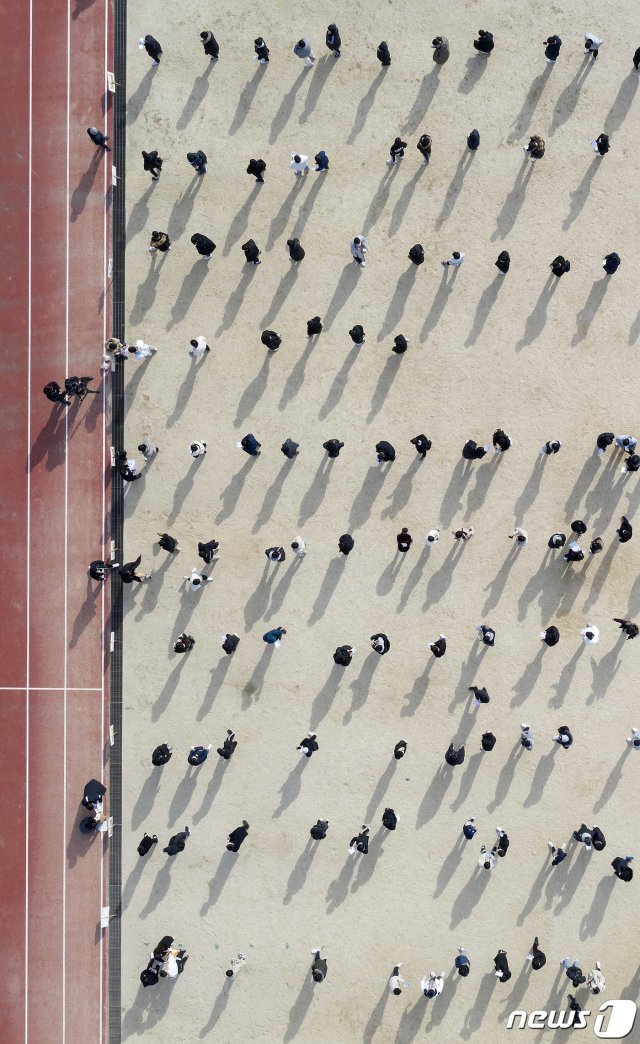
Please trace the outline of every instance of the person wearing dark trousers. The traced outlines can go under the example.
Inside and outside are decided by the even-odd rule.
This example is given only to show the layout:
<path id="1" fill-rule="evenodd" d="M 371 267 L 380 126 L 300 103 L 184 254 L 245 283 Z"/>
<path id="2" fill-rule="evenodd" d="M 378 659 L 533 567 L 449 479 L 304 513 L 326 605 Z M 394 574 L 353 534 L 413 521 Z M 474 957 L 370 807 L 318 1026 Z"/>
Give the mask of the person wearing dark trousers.
<path id="1" fill-rule="evenodd" d="M 311 758 L 313 753 L 319 749 L 319 745 L 317 742 L 317 738 L 316 734 L 310 734 L 302 740 L 296 748 L 301 754 L 307 758 Z"/>
<path id="2" fill-rule="evenodd" d="M 237 852 L 248 835 L 249 827 L 249 823 L 244 819 L 241 826 L 234 829 L 228 836 L 228 842 L 226 846 L 228 851 Z"/>
<path id="3" fill-rule="evenodd" d="M 355 545 L 354 538 L 349 534 L 344 534 L 339 537 L 338 545 L 339 553 L 343 554 L 345 557 L 349 555 Z"/>
<path id="4" fill-rule="evenodd" d="M 478 33 L 478 38 L 473 43 L 473 48 L 480 52 L 489 55 L 494 48 L 494 38 L 492 33 L 481 28 Z"/>
<path id="5" fill-rule="evenodd" d="M 445 636 L 441 634 L 436 641 L 428 645 L 429 650 L 433 653 L 434 657 L 439 658 L 443 657 L 446 653 L 447 641 Z"/>
<path id="6" fill-rule="evenodd" d="M 391 63 L 391 57 L 387 42 L 383 40 L 379 45 L 376 52 L 377 57 L 383 67 L 388 67 Z"/>
<path id="7" fill-rule="evenodd" d="M 432 137 L 424 132 L 419 139 L 416 147 L 422 156 L 425 165 L 429 164 L 431 156 L 432 144 Z"/>
<path id="8" fill-rule="evenodd" d="M 538 944 L 538 934 L 534 942 L 526 956 L 526 959 L 531 961 L 531 969 L 538 973 L 542 967 L 543 969 L 547 962 L 546 956 L 540 948 Z"/>
<path id="9" fill-rule="evenodd" d="M 219 547 L 219 542 L 212 538 L 209 542 L 198 542 L 198 557 L 202 559 L 206 564 L 210 564 L 213 561 L 218 559 L 219 557 L 216 553 Z"/>
<path id="10" fill-rule="evenodd" d="M 185 632 L 182 632 L 172 647 L 174 652 L 180 654 L 188 652 L 192 650 L 195 644 L 195 638 Z"/>
<path id="11" fill-rule="evenodd" d="M 407 142 L 403 141 L 398 135 L 389 150 L 390 158 L 387 162 L 389 164 L 395 164 L 397 160 L 404 157 L 404 151 L 407 146 Z"/>
<path id="12" fill-rule="evenodd" d="M 579 964 L 578 960 L 571 961 L 570 957 L 565 957 L 560 961 L 560 965 L 564 967 L 566 975 L 572 982 L 573 986 L 576 987 L 586 982 L 586 978 L 583 974 Z"/>
<path id="13" fill-rule="evenodd" d="M 395 760 L 400 760 L 406 754 L 407 746 L 407 741 L 401 740 L 395 745 L 393 754 Z"/>
<path id="14" fill-rule="evenodd" d="M 552 647 L 558 644 L 560 638 L 560 634 L 558 629 L 555 625 L 551 625 L 540 633 L 539 637 L 547 646 Z"/>
<path id="15" fill-rule="evenodd" d="M 260 450 L 261 445 L 252 433 L 249 433 L 240 440 L 239 447 L 242 448 L 249 456 L 256 456 L 260 455 L 261 449 Z"/>
<path id="16" fill-rule="evenodd" d="M 211 259 L 213 252 L 216 248 L 216 244 L 212 240 L 202 233 L 194 233 L 191 237 L 191 243 L 195 246 L 198 253 L 208 261 Z"/>
<path id="17" fill-rule="evenodd" d="M 452 767 L 454 767 L 463 763 L 465 758 L 465 749 L 464 744 L 456 750 L 453 743 L 450 744 L 444 757 L 445 762 Z"/>
<path id="18" fill-rule="evenodd" d="M 629 883 L 633 877 L 633 870 L 629 864 L 632 860 L 634 856 L 627 856 L 623 857 L 615 857 L 611 864 L 614 871 L 615 876 L 621 880 Z"/>
<path id="19" fill-rule="evenodd" d="M 349 645 L 345 645 L 337 647 L 333 655 L 334 664 L 345 667 L 351 664 L 351 662 L 355 653 L 355 649 Z"/>
<path id="20" fill-rule="evenodd" d="M 412 246 L 409 251 L 408 256 L 411 261 L 414 265 L 419 266 L 424 263 L 424 250 L 421 244 L 417 243 Z"/>
<path id="21" fill-rule="evenodd" d="M 165 253 L 171 250 L 171 243 L 169 235 L 166 232 L 154 230 L 151 235 L 149 249 L 150 253 L 158 252 Z"/>
<path id="22" fill-rule="evenodd" d="M 471 461 L 472 460 L 482 459 L 489 451 L 489 447 L 478 445 L 474 440 L 470 439 L 463 445 L 462 454 L 463 459 Z"/>
<path id="23" fill-rule="evenodd" d="M 409 533 L 407 527 L 403 527 L 400 533 L 396 536 L 398 552 L 403 553 L 408 552 L 413 541 L 413 539 Z"/>
<path id="24" fill-rule="evenodd" d="M 311 974 L 314 982 L 321 982 L 326 978 L 327 972 L 327 959 L 321 955 L 321 948 L 317 948 L 311 951 L 314 958 L 311 967 Z"/>
<path id="25" fill-rule="evenodd" d="M 93 381 L 93 377 L 87 376 L 80 377 L 78 376 L 72 376 L 65 379 L 64 383 L 65 391 L 69 397 L 77 396 L 82 402 L 87 394 L 100 394 L 99 389 L 89 389 L 88 384 Z"/>
<path id="26" fill-rule="evenodd" d="M 501 275 L 506 275 L 510 267 L 510 255 L 508 251 L 502 250 L 495 262 L 495 267 L 497 267 Z"/>
<path id="27" fill-rule="evenodd" d="M 449 43 L 447 38 L 439 35 L 433 39 L 431 45 L 433 49 L 433 61 L 438 65 L 444 65 L 448 60 L 450 56 L 450 52 Z"/>
<path id="28" fill-rule="evenodd" d="M 467 147 L 471 152 L 475 152 L 479 148 L 480 142 L 480 135 L 478 129 L 473 129 L 467 137 Z"/>
<path id="29" fill-rule="evenodd" d="M 273 353 L 277 351 L 283 341 L 276 332 L 271 330 L 264 330 L 261 335 L 261 342 L 269 351 Z"/>
<path id="30" fill-rule="evenodd" d="M 163 166 L 163 161 L 161 157 L 160 158 L 156 149 L 148 153 L 143 150 L 142 153 L 144 170 L 150 172 L 152 180 L 158 180 Z"/>
<path id="31" fill-rule="evenodd" d="M 621 630 L 626 637 L 627 640 L 634 639 L 639 634 L 639 627 L 631 621 L 621 618 L 613 618 L 614 622 L 618 623 Z"/>
<path id="32" fill-rule="evenodd" d="M 105 135 L 98 129 L 94 127 L 90 127 L 86 130 L 88 135 L 92 141 L 97 147 L 101 147 L 106 151 L 111 151 L 110 147 L 106 144 L 109 139 L 109 136 Z"/>
<path id="33" fill-rule="evenodd" d="M 158 838 L 156 834 L 150 836 L 145 832 L 142 839 L 138 845 L 137 849 L 139 856 L 143 857 L 147 855 L 154 845 L 158 843 Z"/>
<path id="34" fill-rule="evenodd" d="M 340 34 L 338 28 L 335 23 L 331 23 L 328 27 L 326 33 L 325 40 L 327 48 L 332 51 L 335 58 L 341 57 L 341 48 L 342 44 Z"/>
<path id="35" fill-rule="evenodd" d="M 246 262 L 256 265 L 262 264 L 259 258 L 261 252 L 257 245 L 253 239 L 249 239 L 246 243 L 242 244 L 242 249 L 244 253 Z"/>
<path id="36" fill-rule="evenodd" d="M 369 828 L 367 825 L 363 825 L 358 835 L 352 838 L 349 847 L 349 852 L 354 855 L 356 851 L 364 855 L 368 853 L 369 832 Z"/>
<path id="37" fill-rule="evenodd" d="M 640 70 L 640 47 L 638 47 L 634 53 L 633 58 L 633 64 L 636 71 Z"/>
<path id="38" fill-rule="evenodd" d="M 387 635 L 383 633 L 377 633 L 372 635 L 370 639 L 372 649 L 380 655 L 385 655 L 390 650 L 390 641 Z"/>
<path id="39" fill-rule="evenodd" d="M 249 162 L 246 172 L 254 176 L 257 183 L 264 183 L 263 175 L 266 170 L 266 163 L 262 158 L 256 159 L 251 158 Z"/>
<path id="40" fill-rule="evenodd" d="M 150 58 L 152 58 L 155 66 L 159 65 L 163 51 L 159 42 L 151 35 L 147 34 L 142 39 L 138 41 L 138 45 L 139 49 L 145 49 Z"/>
<path id="41" fill-rule="evenodd" d="M 205 55 L 209 56 L 212 62 L 218 60 L 219 56 L 219 46 L 213 34 L 210 30 L 202 30 L 199 35 L 202 42 Z"/>
<path id="42" fill-rule="evenodd" d="M 496 738 L 493 733 L 487 732 L 482 734 L 481 741 L 481 748 L 486 752 L 490 752 L 495 746 L 496 742 Z"/>
<path id="43" fill-rule="evenodd" d="M 322 332 L 323 326 L 320 316 L 315 316 L 307 321 L 307 336 L 310 337 L 320 334 Z"/>
<path id="44" fill-rule="evenodd" d="M 227 633 L 221 637 L 222 639 L 222 650 L 228 655 L 233 654 L 239 644 L 240 640 L 239 636 L 234 633 Z"/>
<path id="45" fill-rule="evenodd" d="M 281 447 L 281 452 L 289 459 L 294 459 L 299 453 L 299 444 L 295 442 L 292 438 L 287 438 Z"/>
<path id="46" fill-rule="evenodd" d="M 469 687 L 468 691 L 474 693 L 474 703 L 478 706 L 482 704 L 487 704 L 491 701 L 487 689 L 484 687 L 478 687 L 474 685 Z"/>
<path id="47" fill-rule="evenodd" d="M 134 581 L 141 583 L 145 580 L 151 578 L 147 573 L 142 576 L 137 576 L 136 571 L 137 567 L 140 565 L 142 556 L 140 554 L 136 560 L 125 564 L 119 567 L 118 572 L 121 578 L 122 582 L 128 584 Z"/>
<path id="48" fill-rule="evenodd" d="M 568 749 L 573 743 L 573 737 L 569 727 L 563 725 L 558 728 L 557 734 L 552 737 L 553 741 L 565 749 Z"/>
<path id="49" fill-rule="evenodd" d="M 502 982 L 506 982 L 511 978 L 511 974 L 508 963 L 506 951 L 502 949 L 500 949 L 494 958 L 495 974 Z"/>
<path id="50" fill-rule="evenodd" d="M 222 759 L 226 760 L 230 760 L 237 746 L 237 742 L 235 738 L 235 733 L 231 730 L 227 728 L 227 735 L 221 748 L 217 748 L 217 752 Z"/>
<path id="51" fill-rule="evenodd" d="M 190 834 L 188 825 L 185 830 L 171 837 L 167 846 L 163 850 L 168 856 L 175 856 L 180 852 L 184 851 L 186 841 Z"/>
<path id="52" fill-rule="evenodd" d="M 386 807 L 382 816 L 382 823 L 385 828 L 390 831 L 395 831 L 399 820 L 399 818 L 392 807 Z"/>
<path id="53" fill-rule="evenodd" d="M 59 403 L 67 406 L 71 406 L 71 400 L 67 398 L 60 385 L 55 381 L 50 381 L 43 389 L 43 393 L 47 399 L 53 403 Z"/>
<path id="54" fill-rule="evenodd" d="M 420 434 L 411 439 L 410 442 L 415 448 L 417 453 L 424 459 L 427 453 L 432 447 L 432 441 L 427 438 L 425 434 Z"/>
<path id="55" fill-rule="evenodd" d="M 168 763 L 172 756 L 172 750 L 166 743 L 162 743 L 155 748 L 151 755 L 152 764 L 156 767 L 162 766 Z"/>
<path id="56" fill-rule="evenodd" d="M 617 271 L 621 263 L 620 255 L 616 252 L 612 252 L 604 256 L 602 264 L 604 270 L 607 275 L 612 275 Z"/>
<path id="57" fill-rule="evenodd" d="M 323 443 L 323 447 L 327 452 L 327 456 L 330 458 L 337 458 L 339 455 L 342 448 L 344 447 L 345 443 L 337 439 L 331 439 Z"/>
<path id="58" fill-rule="evenodd" d="M 325 839 L 330 821 L 326 820 L 318 819 L 315 825 L 310 828 L 310 836 L 315 840 Z"/>
<path id="59" fill-rule="evenodd" d="M 301 262 L 305 256 L 305 251 L 300 242 L 299 238 L 295 237 L 296 238 L 289 239 L 286 244 L 289 250 L 289 255 L 292 262 Z"/>
<path id="60" fill-rule="evenodd" d="M 260 36 L 254 40 L 254 46 L 255 56 L 254 60 L 256 60 L 261 64 L 267 64 L 269 61 L 269 56 L 270 52 L 263 37 Z"/>
<path id="61" fill-rule="evenodd" d="M 194 169 L 197 175 L 204 175 L 206 171 L 207 156 L 202 150 L 187 152 L 187 160 Z"/>
<path id="62" fill-rule="evenodd" d="M 316 166 L 313 168 L 317 172 L 325 172 L 329 170 L 329 158 L 324 150 L 320 150 L 314 157 Z"/>
<path id="63" fill-rule="evenodd" d="M 622 516 L 620 526 L 616 531 L 620 543 L 624 543 L 629 541 L 632 539 L 633 531 L 631 524 L 626 516 Z"/>
<path id="64" fill-rule="evenodd" d="M 559 278 L 567 272 L 570 271 L 570 261 L 562 255 L 559 255 L 549 264 L 553 275 Z"/>
<path id="65" fill-rule="evenodd" d="M 269 560 L 278 563 L 285 561 L 285 549 L 281 546 L 272 546 L 274 547 L 267 548 L 264 553 Z"/>
<path id="66" fill-rule="evenodd" d="M 496 429 L 493 434 L 492 438 L 492 442 L 495 452 L 505 452 L 512 446 L 512 439 L 501 429 Z"/>
<path id="67" fill-rule="evenodd" d="M 543 43 L 545 47 L 544 55 L 548 63 L 554 64 L 559 55 L 562 44 L 561 38 L 558 35 L 554 34 L 548 37 Z"/>
<path id="68" fill-rule="evenodd" d="M 603 157 L 610 151 L 610 141 L 609 136 L 605 133 L 601 133 L 597 138 L 592 140 L 591 144 L 599 157 Z"/>
<path id="69" fill-rule="evenodd" d="M 395 449 L 390 442 L 382 440 L 377 443 L 375 447 L 378 463 L 392 462 L 396 459 Z"/>
<path id="70" fill-rule="evenodd" d="M 88 572 L 91 579 L 101 582 L 106 581 L 108 571 L 115 567 L 117 563 L 106 563 L 102 560 L 95 560 L 90 563 Z"/>
<path id="71" fill-rule="evenodd" d="M 117 464 L 116 464 L 118 473 L 125 482 L 132 482 L 142 478 L 142 473 L 137 473 L 129 466 L 127 451 L 125 449 L 117 454 Z"/>
<path id="72" fill-rule="evenodd" d="M 349 335 L 356 347 L 361 347 L 365 342 L 365 336 L 364 329 L 361 324 L 357 324 L 349 330 Z"/>

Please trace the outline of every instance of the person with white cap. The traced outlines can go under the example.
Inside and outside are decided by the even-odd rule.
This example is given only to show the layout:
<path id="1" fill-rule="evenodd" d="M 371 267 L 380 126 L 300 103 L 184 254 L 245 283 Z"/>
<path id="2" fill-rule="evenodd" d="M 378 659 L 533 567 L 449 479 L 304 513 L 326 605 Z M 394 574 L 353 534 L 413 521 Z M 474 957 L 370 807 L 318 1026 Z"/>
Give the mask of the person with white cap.
<path id="1" fill-rule="evenodd" d="M 198 572 L 198 570 L 193 568 L 190 575 L 186 575 L 182 578 L 187 582 L 187 588 L 192 591 L 197 591 L 201 590 L 204 584 L 207 583 L 213 582 L 213 577 L 206 577 Z"/>
<path id="2" fill-rule="evenodd" d="M 596 644 L 599 640 L 600 633 L 598 627 L 588 624 L 585 628 L 580 629 L 580 633 L 583 637 L 584 643 L 588 645 Z"/>
<path id="3" fill-rule="evenodd" d="M 308 164 L 308 156 L 302 155 L 296 152 L 291 152 L 291 161 L 288 166 L 293 170 L 295 175 L 299 177 L 309 172 L 310 168 Z"/>

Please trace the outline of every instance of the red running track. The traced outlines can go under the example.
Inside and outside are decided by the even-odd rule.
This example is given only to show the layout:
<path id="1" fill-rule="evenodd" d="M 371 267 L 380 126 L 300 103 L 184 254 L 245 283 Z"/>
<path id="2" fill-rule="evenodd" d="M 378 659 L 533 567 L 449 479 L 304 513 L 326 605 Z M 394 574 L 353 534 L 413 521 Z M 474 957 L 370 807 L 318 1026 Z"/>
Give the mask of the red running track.
<path id="1" fill-rule="evenodd" d="M 10 1044 L 54 1042 L 97 1044 L 106 1038 L 106 932 L 100 930 L 100 909 L 107 901 L 108 838 L 102 833 L 87 840 L 77 829 L 83 785 L 92 776 L 107 781 L 109 624 L 107 590 L 88 580 L 87 565 L 93 558 L 108 557 L 108 486 L 109 480 L 108 399 L 100 368 L 104 338 L 111 332 L 109 283 L 111 156 L 93 147 L 85 131 L 92 124 L 105 129 L 112 109 L 105 91 L 105 68 L 111 68 L 112 9 L 110 0 L 0 0 L 2 93 L 0 171 L 3 257 L 0 444 L 3 449 L 3 489 L 0 507 L 0 564 L 4 609 L 0 640 L 0 845 L 0 899 L 6 960 L 2 1036 Z M 98 393 L 68 408 L 49 403 L 41 393 L 46 382 L 73 374 L 93 376 Z"/>

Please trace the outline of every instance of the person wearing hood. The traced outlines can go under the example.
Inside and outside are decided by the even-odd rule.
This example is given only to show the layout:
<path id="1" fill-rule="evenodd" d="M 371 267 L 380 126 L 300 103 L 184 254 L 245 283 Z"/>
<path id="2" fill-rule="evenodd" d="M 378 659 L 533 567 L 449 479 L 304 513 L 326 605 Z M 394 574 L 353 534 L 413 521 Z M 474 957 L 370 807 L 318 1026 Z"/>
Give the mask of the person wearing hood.
<path id="1" fill-rule="evenodd" d="M 433 49 L 433 61 L 438 65 L 444 65 L 448 60 L 450 56 L 450 51 L 448 39 L 443 36 L 436 36 L 432 41 L 431 45 Z"/>
<path id="2" fill-rule="evenodd" d="M 561 38 L 556 34 L 551 34 L 543 43 L 545 46 L 545 50 L 544 54 L 546 59 L 549 64 L 554 64 L 559 55 L 562 44 Z"/>
<path id="3" fill-rule="evenodd" d="M 213 34 L 210 30 L 202 30 L 199 35 L 202 43 L 205 55 L 209 56 L 212 62 L 218 60 L 219 56 L 219 46 Z"/>
<path id="4" fill-rule="evenodd" d="M 332 22 L 327 28 L 325 40 L 327 48 L 332 51 L 335 58 L 341 57 L 341 47 L 342 43 L 338 27 Z"/>

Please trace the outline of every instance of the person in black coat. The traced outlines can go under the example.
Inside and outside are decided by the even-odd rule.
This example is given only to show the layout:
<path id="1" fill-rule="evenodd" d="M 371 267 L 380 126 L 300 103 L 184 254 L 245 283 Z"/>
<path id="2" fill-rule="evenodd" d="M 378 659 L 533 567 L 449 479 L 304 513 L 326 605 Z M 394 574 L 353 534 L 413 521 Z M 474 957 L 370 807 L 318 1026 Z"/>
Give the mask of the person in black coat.
<path id="1" fill-rule="evenodd" d="M 319 746 L 316 734 L 310 734 L 302 740 L 296 749 L 304 756 L 311 759 L 313 753 L 319 749 Z"/>
<path id="2" fill-rule="evenodd" d="M 495 45 L 493 35 L 491 32 L 481 29 L 478 31 L 478 38 L 473 43 L 474 48 L 478 51 L 485 54 L 490 54 Z"/>
<path id="3" fill-rule="evenodd" d="M 295 262 L 301 262 L 305 256 L 305 252 L 300 242 L 298 237 L 287 240 L 287 245 L 289 249 L 289 255 L 291 260 Z"/>
<path id="4" fill-rule="evenodd" d="M 640 629 L 636 624 L 631 621 L 621 618 L 613 618 L 613 621 L 618 623 L 622 633 L 620 637 L 624 634 L 626 636 L 626 640 L 634 639 L 638 634 Z"/>
<path id="5" fill-rule="evenodd" d="M 102 560 L 95 560 L 90 563 L 89 570 L 89 574 L 92 579 L 98 581 L 105 581 L 107 576 L 107 571 L 113 568 L 112 564 L 106 563 Z"/>
<path id="6" fill-rule="evenodd" d="M 234 633 L 227 633 L 223 636 L 222 645 L 223 651 L 228 655 L 233 654 L 239 644 L 240 640 L 238 635 Z"/>
<path id="7" fill-rule="evenodd" d="M 329 458 L 338 458 L 340 451 L 344 446 L 344 443 L 337 439 L 331 439 L 323 443 L 323 448 L 326 449 Z"/>
<path id="8" fill-rule="evenodd" d="M 60 385 L 55 381 L 50 381 L 43 389 L 43 393 L 48 400 L 54 403 L 60 403 L 70 407 L 71 404 L 71 400 L 67 398 Z"/>
<path id="9" fill-rule="evenodd" d="M 242 826 L 235 828 L 228 836 L 228 842 L 226 846 L 228 851 L 237 852 L 247 836 L 249 829 L 249 823 L 243 819 Z"/>
<path id="10" fill-rule="evenodd" d="M 341 57 L 341 39 L 339 31 L 335 23 L 331 23 L 327 28 L 325 40 L 327 48 L 333 52 L 334 57 Z"/>
<path id="11" fill-rule="evenodd" d="M 142 478 L 142 473 L 137 473 L 129 466 L 127 453 L 125 449 L 117 454 L 117 470 L 122 479 L 127 482 L 132 482 Z"/>
<path id="12" fill-rule="evenodd" d="M 149 56 L 153 59 L 155 65 L 159 65 L 162 53 L 163 53 L 160 43 L 155 38 L 148 33 L 139 43 L 141 43 Z"/>
<path id="13" fill-rule="evenodd" d="M 382 40 L 377 49 L 376 54 L 383 67 L 388 67 L 391 63 L 391 57 L 387 42 Z"/>
<path id="14" fill-rule="evenodd" d="M 482 735 L 481 740 L 481 745 L 482 749 L 486 752 L 490 752 L 494 747 L 496 743 L 496 738 L 493 733 L 487 732 Z"/>
<path id="15" fill-rule="evenodd" d="M 431 136 L 425 133 L 420 137 L 416 147 L 422 156 L 426 166 L 430 161 L 432 146 L 432 141 Z"/>
<path id="16" fill-rule="evenodd" d="M 454 767 L 463 763 L 465 758 L 465 748 L 463 744 L 457 751 L 454 747 L 453 743 L 450 743 L 449 747 L 445 755 L 445 762 L 450 766 Z"/>
<path id="17" fill-rule="evenodd" d="M 241 246 L 244 253 L 246 262 L 256 265 L 260 264 L 259 256 L 261 252 L 257 245 L 253 239 L 250 239 Z"/>
<path id="18" fill-rule="evenodd" d="M 351 663 L 355 650 L 354 648 L 348 645 L 342 645 L 344 646 L 337 647 L 333 655 L 333 659 L 335 664 L 346 667 Z"/>
<path id="19" fill-rule="evenodd" d="M 202 559 L 207 565 L 218 558 L 216 554 L 219 547 L 219 542 L 214 539 L 207 542 L 198 542 L 198 557 Z"/>
<path id="20" fill-rule="evenodd" d="M 378 463 L 394 462 L 396 456 L 394 447 L 388 442 L 384 440 L 382 440 L 377 443 L 375 447 Z"/>
<path id="21" fill-rule="evenodd" d="M 408 256 L 414 265 L 418 266 L 424 263 L 424 250 L 421 244 L 417 243 L 412 246 L 409 251 Z"/>
<path id="22" fill-rule="evenodd" d="M 420 434 L 410 440 L 410 443 L 414 445 L 417 453 L 424 459 L 426 457 L 426 453 L 432 448 L 432 441 L 423 434 Z"/>
<path id="23" fill-rule="evenodd" d="M 603 259 L 602 263 L 604 271 L 608 275 L 614 274 L 617 270 L 621 263 L 620 257 L 615 251 L 606 255 Z"/>
<path id="24" fill-rule="evenodd" d="M 369 828 L 367 825 L 363 825 L 359 834 L 350 840 L 349 850 L 352 854 L 357 851 L 362 854 L 368 854 Z"/>
<path id="25" fill-rule="evenodd" d="M 492 441 L 495 452 L 505 452 L 512 446 L 512 439 L 501 429 L 497 429 L 493 434 Z"/>
<path id="26" fill-rule="evenodd" d="M 632 538 L 633 532 L 631 524 L 626 516 L 622 516 L 620 527 L 616 531 L 620 543 L 628 542 Z"/>
<path id="27" fill-rule="evenodd" d="M 495 264 L 501 274 L 504 275 L 509 271 L 510 265 L 510 255 L 508 251 L 504 250 L 498 255 L 497 261 L 496 259 Z"/>
<path id="28" fill-rule="evenodd" d="M 361 347 L 365 342 L 365 334 L 364 329 L 361 324 L 357 324 L 349 330 L 349 335 L 356 347 Z"/>
<path id="29" fill-rule="evenodd" d="M 324 820 L 318 819 L 315 825 L 310 828 L 310 836 L 315 840 L 325 839 L 328 830 L 329 822 L 328 820 Z"/>
<path id="30" fill-rule="evenodd" d="M 385 828 L 390 831 L 395 831 L 399 820 L 393 808 L 387 807 L 384 811 L 382 817 L 382 823 Z"/>
<path id="31" fill-rule="evenodd" d="M 168 856 L 174 856 L 180 852 L 184 851 L 186 840 L 190 835 L 189 827 L 187 826 L 184 831 L 172 836 L 169 841 L 167 846 L 163 850 Z"/>
<path id="32" fill-rule="evenodd" d="M 326 958 L 321 956 L 321 949 L 315 949 L 311 952 L 314 956 L 314 960 L 311 967 L 311 974 L 314 982 L 320 982 L 324 980 L 327 974 L 327 962 Z"/>
<path id="33" fill-rule="evenodd" d="M 567 272 L 570 271 L 570 261 L 562 255 L 559 255 L 549 264 L 553 275 L 559 278 Z"/>
<path id="34" fill-rule="evenodd" d="M 380 655 L 385 655 L 390 650 L 390 641 L 387 635 L 383 633 L 377 633 L 372 635 L 370 639 L 372 649 Z"/>
<path id="35" fill-rule="evenodd" d="M 436 658 L 440 658 L 445 655 L 447 644 L 446 638 L 444 635 L 440 635 L 437 641 L 433 643 L 430 643 L 428 647 Z"/>
<path id="36" fill-rule="evenodd" d="M 263 64 L 267 64 L 269 61 L 269 56 L 270 52 L 263 37 L 260 36 L 254 40 L 255 61 L 256 60 Z"/>
<path id="37" fill-rule="evenodd" d="M 192 650 L 195 645 L 195 638 L 183 631 L 173 645 L 173 651 L 178 654 L 185 653 Z"/>
<path id="38" fill-rule="evenodd" d="M 474 694 L 474 701 L 476 705 L 487 704 L 491 701 L 487 690 L 484 686 L 480 688 L 474 685 L 469 687 L 469 691 Z"/>
<path id="39" fill-rule="evenodd" d="M 126 563 L 118 568 L 118 572 L 122 582 L 128 584 L 134 581 L 141 583 L 146 579 L 150 579 L 148 575 L 138 576 L 136 572 L 137 567 L 140 565 L 142 556 L 140 554 L 135 561 Z"/>
<path id="40" fill-rule="evenodd" d="M 395 760 L 400 760 L 405 755 L 407 748 L 407 741 L 401 740 L 395 745 L 393 754 Z"/>
<path id="41" fill-rule="evenodd" d="M 394 337 L 394 343 L 392 348 L 392 352 L 396 354 L 404 354 L 408 347 L 408 342 L 404 335 L 399 334 Z"/>
<path id="42" fill-rule="evenodd" d="M 104 135 L 98 128 L 92 127 L 87 128 L 87 134 L 95 145 L 102 148 L 106 151 L 111 151 L 110 147 L 106 144 L 110 136 Z"/>
<path id="43" fill-rule="evenodd" d="M 158 535 L 160 538 L 157 543 L 161 548 L 169 553 L 176 553 L 180 551 L 179 542 L 176 538 L 167 533 L 160 533 L 159 531 Z"/>
<path id="44" fill-rule="evenodd" d="M 469 438 L 463 447 L 462 454 L 463 459 L 471 461 L 472 460 L 482 459 L 489 450 L 487 446 L 480 446 L 473 440 Z"/>
<path id="45" fill-rule="evenodd" d="M 276 332 L 271 330 L 264 330 L 261 335 L 261 343 L 268 348 L 271 353 L 277 351 L 282 342 L 282 340 Z"/>
<path id="46" fill-rule="evenodd" d="M 539 946 L 539 941 L 537 935 L 535 938 L 528 957 L 531 961 L 531 966 L 532 970 L 540 970 L 546 963 L 546 956 Z"/>
<path id="47" fill-rule="evenodd" d="M 162 160 L 158 153 L 158 149 L 153 149 L 153 152 L 142 152 L 142 161 L 144 165 L 144 169 L 149 171 L 152 182 L 157 182 L 160 176 L 162 169 Z"/>
<path id="48" fill-rule="evenodd" d="M 393 143 L 389 150 L 390 158 L 387 162 L 390 164 L 395 164 L 398 158 L 404 158 L 404 151 L 407 146 L 407 142 L 403 141 L 399 136 L 395 138 Z"/>
<path id="49" fill-rule="evenodd" d="M 201 149 L 196 151 L 188 152 L 186 157 L 189 163 L 194 169 L 198 175 L 204 175 L 206 171 L 207 156 Z"/>
<path id="50" fill-rule="evenodd" d="M 202 42 L 205 55 L 209 56 L 212 61 L 218 60 L 219 56 L 219 46 L 212 32 L 208 30 L 202 30 L 199 35 Z"/>
<path id="51" fill-rule="evenodd" d="M 256 159 L 251 158 L 249 162 L 246 172 L 254 176 L 257 183 L 264 183 L 263 175 L 266 170 L 266 163 L 262 158 Z"/>
<path id="52" fill-rule="evenodd" d="M 508 963 L 506 951 L 500 949 L 494 958 L 495 974 L 502 982 L 506 982 L 511 978 L 511 974 Z"/>
<path id="53" fill-rule="evenodd" d="M 540 633 L 540 638 L 547 646 L 552 647 L 558 644 L 560 638 L 560 634 L 558 629 L 555 625 L 551 625 L 541 632 Z"/>
<path id="54" fill-rule="evenodd" d="M 545 48 L 544 54 L 549 63 L 553 64 L 559 56 L 562 40 L 557 34 L 550 35 L 544 42 Z"/>
<path id="55" fill-rule="evenodd" d="M 157 767 L 165 765 L 172 758 L 172 750 L 166 743 L 162 743 L 155 748 L 151 755 L 152 764 Z"/>
<path id="56" fill-rule="evenodd" d="M 478 129 L 473 129 L 467 137 L 467 147 L 471 152 L 475 152 L 479 148 L 480 142 L 480 135 Z"/>
<path id="57" fill-rule="evenodd" d="M 188 764 L 194 767 L 196 767 L 204 763 L 207 759 L 211 745 L 205 746 L 201 745 L 197 745 L 191 747 L 187 757 Z"/>
<path id="58" fill-rule="evenodd" d="M 354 538 L 349 534 L 344 534 L 340 536 L 338 543 L 339 552 L 346 556 L 352 551 L 355 544 Z"/>
<path id="59" fill-rule="evenodd" d="M 197 252 L 208 260 L 210 260 L 214 250 L 216 249 L 216 244 L 208 237 L 201 233 L 196 233 L 191 236 L 191 241 L 196 248 Z"/>
<path id="60" fill-rule="evenodd" d="M 407 527 L 403 527 L 400 533 L 396 536 L 398 551 L 400 553 L 407 553 L 413 541 L 413 539 L 409 533 Z"/>
<path id="61" fill-rule="evenodd" d="M 281 452 L 289 459 L 294 459 L 299 453 L 299 444 L 295 442 L 292 438 L 287 438 L 281 447 Z"/>
<path id="62" fill-rule="evenodd" d="M 307 336 L 310 337 L 320 334 L 322 332 L 323 326 L 320 316 L 315 316 L 307 321 Z"/>
<path id="63" fill-rule="evenodd" d="M 478 634 L 478 638 L 483 644 L 492 647 L 495 643 L 495 630 L 491 627 L 487 625 L 479 625 L 475 628 Z"/>
<path id="64" fill-rule="evenodd" d="M 624 857 L 615 857 L 611 864 L 614 871 L 615 876 L 626 882 L 630 882 L 633 877 L 633 870 L 629 864 L 633 858 L 632 856 L 628 856 Z"/>
<path id="65" fill-rule="evenodd" d="M 217 748 L 217 752 L 222 759 L 226 760 L 230 760 L 237 746 L 237 742 L 235 738 L 235 733 L 231 730 L 227 728 L 227 735 L 221 748 Z"/>

